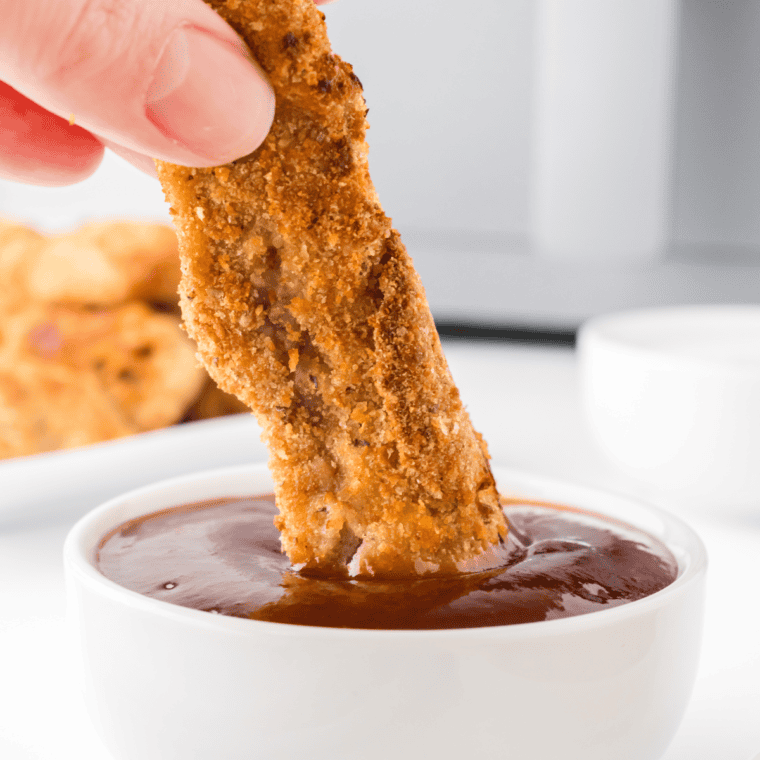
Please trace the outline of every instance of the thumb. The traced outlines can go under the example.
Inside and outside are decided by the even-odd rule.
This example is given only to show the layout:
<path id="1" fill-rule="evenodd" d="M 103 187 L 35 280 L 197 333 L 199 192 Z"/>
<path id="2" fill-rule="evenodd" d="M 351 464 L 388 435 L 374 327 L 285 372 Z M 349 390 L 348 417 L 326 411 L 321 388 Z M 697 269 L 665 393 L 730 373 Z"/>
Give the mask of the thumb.
<path id="1" fill-rule="evenodd" d="M 0 78 L 51 112 L 76 123 L 100 137 L 134 151 L 183 165 L 210 166 L 228 162 L 254 151 L 267 135 L 274 114 L 274 96 L 270 85 L 235 32 L 201 0 L 0 0 L 0 52 Z"/>

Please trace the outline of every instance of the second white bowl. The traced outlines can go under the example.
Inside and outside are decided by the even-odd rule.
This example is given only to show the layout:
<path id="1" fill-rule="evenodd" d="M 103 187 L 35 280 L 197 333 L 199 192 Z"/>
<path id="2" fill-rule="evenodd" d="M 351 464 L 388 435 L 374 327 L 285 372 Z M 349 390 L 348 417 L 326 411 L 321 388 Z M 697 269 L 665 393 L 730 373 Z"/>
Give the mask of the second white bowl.
<path id="1" fill-rule="evenodd" d="M 602 450 L 631 476 L 674 500 L 710 508 L 760 506 L 760 306 L 702 306 L 622 312 L 593 318 L 581 328 L 578 345 L 583 401 L 589 425 Z"/>

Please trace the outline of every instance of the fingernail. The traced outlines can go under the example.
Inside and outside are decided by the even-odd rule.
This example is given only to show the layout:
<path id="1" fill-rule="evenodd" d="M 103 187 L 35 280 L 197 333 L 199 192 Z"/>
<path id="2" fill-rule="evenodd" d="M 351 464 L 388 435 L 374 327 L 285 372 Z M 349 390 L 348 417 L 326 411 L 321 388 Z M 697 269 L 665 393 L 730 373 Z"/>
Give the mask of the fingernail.
<path id="1" fill-rule="evenodd" d="M 168 138 L 193 152 L 208 164 L 222 164 L 248 154 L 259 146 L 268 133 L 274 114 L 274 93 L 266 78 L 253 61 L 240 50 L 198 29 L 180 28 L 173 32 L 162 54 L 146 96 L 146 116 Z"/>

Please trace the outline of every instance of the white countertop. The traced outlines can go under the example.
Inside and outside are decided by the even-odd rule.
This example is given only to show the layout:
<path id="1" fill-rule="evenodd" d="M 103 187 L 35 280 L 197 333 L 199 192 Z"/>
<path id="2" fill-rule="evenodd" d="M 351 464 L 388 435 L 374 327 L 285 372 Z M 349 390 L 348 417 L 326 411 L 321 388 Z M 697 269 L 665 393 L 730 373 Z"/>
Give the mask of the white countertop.
<path id="1" fill-rule="evenodd" d="M 596 450 L 585 428 L 578 399 L 575 356 L 569 349 L 526 347 L 494 343 L 446 342 L 445 348 L 453 373 L 476 426 L 486 437 L 495 463 L 647 498 L 680 514 L 698 530 L 707 545 L 711 560 L 703 657 L 694 696 L 683 723 L 664 760 L 757 760 L 760 750 L 760 612 L 759 604 L 760 503 L 754 512 L 738 512 L 717 506 L 710 512 L 697 512 L 685 504 L 666 503 L 616 472 Z M 135 485 L 196 468 L 263 460 L 263 451 L 252 419 L 238 417 L 110 445 L 103 454 L 94 449 L 57 462 L 0 463 L 0 484 L 34 483 L 36 473 L 59 473 L 61 486 L 55 500 L 28 503 L 20 510 L 0 496 L 0 759 L 5 760 L 109 760 L 110 756 L 93 733 L 71 676 L 61 558 L 63 537 L 78 516 L 111 494 L 109 484 L 121 491 L 128 482 Z M 122 477 L 120 468 L 130 467 L 129 478 Z"/>

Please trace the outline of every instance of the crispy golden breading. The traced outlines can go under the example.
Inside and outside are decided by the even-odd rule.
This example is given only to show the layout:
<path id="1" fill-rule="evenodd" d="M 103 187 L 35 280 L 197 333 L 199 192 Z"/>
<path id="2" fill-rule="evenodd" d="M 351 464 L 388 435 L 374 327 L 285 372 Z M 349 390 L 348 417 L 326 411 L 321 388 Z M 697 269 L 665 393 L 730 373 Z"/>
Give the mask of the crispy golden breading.
<path id="1" fill-rule="evenodd" d="M 87 224 L 74 232 L 51 237 L 35 256 L 27 259 L 25 270 L 27 291 L 34 300 L 74 305 L 113 306 L 134 300 L 176 303 L 179 280 L 179 272 L 176 234 L 165 225 L 145 223 L 112 221 Z"/>
<path id="2" fill-rule="evenodd" d="M 34 304 L 6 318 L 0 350 L 0 365 L 20 382 L 26 377 L 30 379 L 24 398 L 31 398 L 39 384 L 38 378 L 59 377 L 57 387 L 63 388 L 65 377 L 72 386 L 65 391 L 65 398 L 73 396 L 79 386 L 91 400 L 99 394 L 98 408 L 111 408 L 121 426 L 96 424 L 92 431 L 82 418 L 72 414 L 69 418 L 72 440 L 104 440 L 115 435 L 103 435 L 102 430 L 119 430 L 119 434 L 157 429 L 176 422 L 197 397 L 205 382 L 205 374 L 197 365 L 192 344 L 182 335 L 174 317 L 152 312 L 145 304 L 133 303 L 113 310 L 87 311 L 61 306 Z M 47 391 L 54 386 L 49 382 L 40 393 L 38 416 L 47 415 L 67 414 L 66 407 Z"/>
<path id="3" fill-rule="evenodd" d="M 250 409 L 236 397 L 221 390 L 209 377 L 198 398 L 185 414 L 183 421 L 187 422 L 243 413 L 250 413 Z"/>
<path id="4" fill-rule="evenodd" d="M 4 367 L 0 372 L 0 459 L 33 454 L 91 444 L 139 432 L 120 412 L 102 390 L 94 376 L 81 373 L 65 365 L 36 362 L 26 362 L 15 359 L 11 368 Z M 3 366 L 6 356 L 2 354 Z"/>
<path id="5" fill-rule="evenodd" d="M 176 236 L 173 230 L 165 225 L 149 223 L 112 221 L 87 224 L 75 231 L 48 238 L 22 225 L 0 220 L 0 274 L 6 286 L 0 296 L 0 308 L 31 301 L 94 307 L 116 306 L 134 300 L 165 304 L 176 304 L 180 272 L 179 267 Z"/>
<path id="6" fill-rule="evenodd" d="M 27 288 L 27 274 L 28 262 L 35 259 L 46 243 L 46 238 L 39 233 L 23 225 L 0 219 L 0 284 L 0 315 L 28 303 L 30 298 Z M 2 338 L 2 324 L 0 324 L 0 341 Z"/>
<path id="7" fill-rule="evenodd" d="M 264 144 L 250 156 L 214 169 L 194 169 L 158 162 L 158 169 L 179 233 L 182 264 L 181 303 L 187 329 L 198 344 L 201 359 L 218 384 L 253 408 L 265 432 L 276 489 L 283 546 L 295 566 L 381 576 L 461 569 L 489 556 L 505 536 L 506 526 L 482 441 L 473 429 L 448 370 L 421 285 L 397 233 L 381 209 L 368 173 L 364 98 L 361 85 L 351 67 L 331 52 L 322 15 L 310 0 L 206 0 L 241 34 L 274 86 L 277 102 L 274 125 Z"/>
<path id="8" fill-rule="evenodd" d="M 196 362 L 194 346 L 181 332 L 177 314 L 159 313 L 152 305 L 159 305 L 162 311 L 177 310 L 178 264 L 176 234 L 164 225 L 118 222 L 91 224 L 75 232 L 48 238 L 22 225 L 0 220 L 0 274 L 4 287 L 0 295 L 0 458 L 25 455 L 88 444 L 173 424 L 185 418 L 197 419 L 236 411 L 221 391 L 209 389 L 210 380 Z"/>

